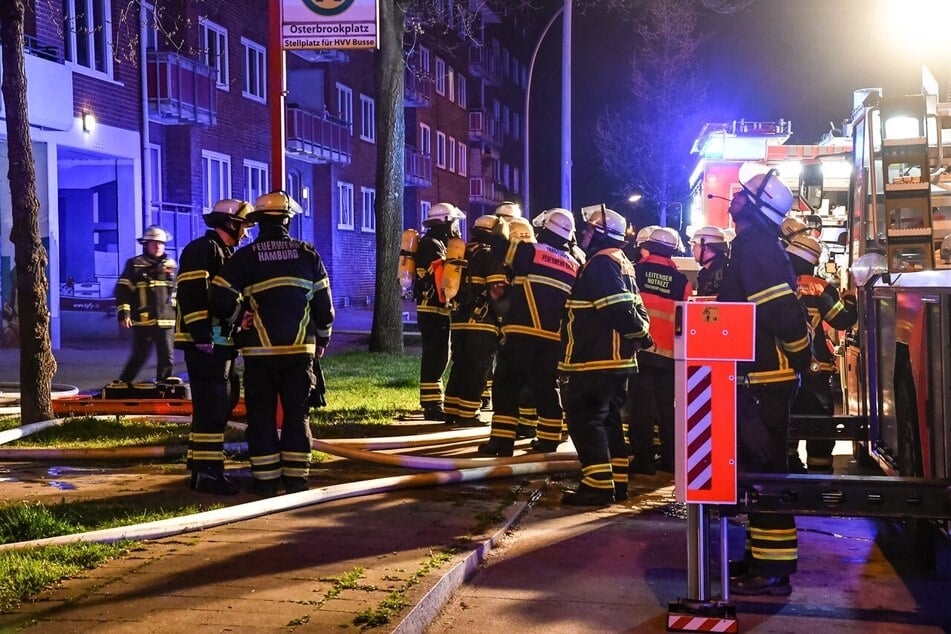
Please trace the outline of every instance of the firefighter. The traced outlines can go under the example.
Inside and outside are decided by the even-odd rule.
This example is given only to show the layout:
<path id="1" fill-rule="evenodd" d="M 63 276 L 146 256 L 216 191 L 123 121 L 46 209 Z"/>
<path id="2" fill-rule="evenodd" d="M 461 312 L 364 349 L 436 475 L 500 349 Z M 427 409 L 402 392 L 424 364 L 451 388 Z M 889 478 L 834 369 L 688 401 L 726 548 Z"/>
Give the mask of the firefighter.
<path id="1" fill-rule="evenodd" d="M 148 358 L 152 345 L 156 348 L 157 363 L 156 380 L 160 382 L 167 381 L 173 372 L 173 343 L 175 320 L 175 272 L 177 265 L 174 260 L 165 256 L 165 245 L 169 238 L 167 232 L 158 226 L 149 226 L 138 240 L 143 246 L 143 253 L 128 260 L 116 284 L 117 314 L 120 326 L 133 329 L 133 345 L 132 352 L 119 377 L 120 382 L 130 384 L 134 381 Z"/>
<path id="2" fill-rule="evenodd" d="M 258 198 L 249 219 L 259 224 L 258 237 L 226 261 L 213 281 L 210 293 L 211 312 L 214 317 L 242 327 L 237 343 L 244 357 L 244 387 L 248 419 L 247 437 L 252 474 L 251 493 L 267 497 L 277 494 L 282 484 L 287 494 L 307 490 L 311 447 L 311 434 L 308 419 L 309 401 L 315 382 L 314 359 L 322 356 L 329 342 L 334 314 L 328 276 L 320 257 L 311 244 L 288 237 L 290 219 L 301 210 L 299 204 L 283 191 L 273 191 Z M 278 436 L 276 417 L 278 398 L 283 409 L 283 424 Z"/>
<path id="3" fill-rule="evenodd" d="M 509 247 L 505 260 L 514 275 L 507 299 L 508 308 L 502 323 L 503 340 L 496 367 L 492 398 L 494 407 L 490 440 L 477 448 L 480 454 L 511 457 L 518 429 L 520 394 L 525 383 L 531 384 L 538 416 L 537 437 L 533 450 L 540 452 L 553 452 L 562 440 L 562 412 L 557 382 L 557 367 L 561 352 L 559 328 L 561 317 L 580 264 L 569 254 L 569 245 L 574 233 L 574 217 L 569 210 L 556 209 L 547 211 L 536 242 L 515 242 Z"/>
<path id="4" fill-rule="evenodd" d="M 675 383 L 673 353 L 675 302 L 688 300 L 692 293 L 692 287 L 686 276 L 678 270 L 671 258 L 680 244 L 679 234 L 675 230 L 664 227 L 656 227 L 641 245 L 641 256 L 636 267 L 637 286 L 650 318 L 650 333 L 654 346 L 638 353 L 638 374 L 630 380 L 629 397 L 631 401 L 629 429 L 633 457 L 631 473 L 653 474 L 658 466 L 662 471 L 674 473 L 674 389 Z M 654 467 L 654 429 L 656 423 L 660 442 L 660 463 Z"/>
<path id="5" fill-rule="evenodd" d="M 496 307 L 503 294 L 507 279 L 501 260 L 493 253 L 492 242 L 508 241 L 503 232 L 506 223 L 499 215 L 485 215 L 474 220 L 473 239 L 466 247 L 466 266 L 461 290 L 455 299 L 451 317 L 451 353 L 452 363 L 445 394 L 445 413 L 447 422 L 462 425 L 473 425 L 482 423 L 478 416 L 482 394 L 498 348 L 500 318 Z"/>
<path id="6" fill-rule="evenodd" d="M 465 218 L 465 214 L 449 203 L 438 203 L 431 206 L 422 225 L 427 229 L 424 235 L 420 238 L 416 253 L 416 276 L 413 287 L 414 298 L 417 306 L 417 321 L 420 332 L 422 352 L 420 367 L 420 402 L 425 420 L 444 421 L 442 377 L 448 367 L 450 334 L 450 310 L 442 293 L 441 283 L 447 243 L 451 239 L 460 236 L 459 221 Z"/>
<path id="7" fill-rule="evenodd" d="M 503 218 L 508 222 L 510 222 L 514 219 L 523 217 L 523 213 L 518 203 L 508 201 L 504 201 L 496 207 L 494 214 L 497 216 Z"/>
<path id="8" fill-rule="evenodd" d="M 224 432 L 232 410 L 239 396 L 239 386 L 235 363 L 237 354 L 232 337 L 233 325 L 212 317 L 209 312 L 208 289 L 224 262 L 232 256 L 235 248 L 247 235 L 249 226 L 253 224 L 248 218 L 253 209 L 249 202 L 225 198 L 215 204 L 210 213 L 202 217 L 209 231 L 185 246 L 181 253 L 177 285 L 177 314 L 175 332 L 175 347 L 183 350 L 190 384 L 193 411 L 188 453 L 188 467 L 191 471 L 190 488 L 205 493 L 224 495 L 238 494 L 241 485 L 224 474 Z"/>
<path id="9" fill-rule="evenodd" d="M 732 198 L 729 212 L 733 218 L 737 234 L 731 245 L 731 256 L 721 282 L 718 300 L 756 303 L 755 360 L 737 364 L 737 431 L 739 468 L 747 472 L 786 473 L 787 469 L 786 453 L 790 405 L 798 384 L 798 373 L 808 370 L 811 359 L 810 340 L 806 318 L 795 294 L 796 280 L 788 259 L 778 239 L 779 226 L 792 205 L 793 195 L 774 170 L 749 178 Z M 733 569 L 732 592 L 743 595 L 768 594 L 785 596 L 792 592 L 788 574 L 795 572 L 797 563 L 797 537 L 793 515 L 750 513 L 747 556 Z"/>
<path id="10" fill-rule="evenodd" d="M 813 360 L 808 372 L 803 373 L 801 386 L 792 405 L 792 411 L 797 414 L 833 416 L 834 412 L 834 402 L 832 380 L 837 370 L 833 348 L 826 334 L 825 325 L 834 330 L 844 330 L 850 328 L 856 323 L 858 314 L 854 294 L 846 294 L 841 297 L 833 285 L 814 275 L 822 252 L 821 244 L 811 236 L 802 234 L 795 237 L 786 248 L 794 272 L 797 276 L 798 294 L 801 303 L 807 312 L 813 339 Z M 832 452 L 835 444 L 835 440 L 808 440 L 806 444 L 808 472 L 832 473 L 833 464 Z M 794 458 L 798 464 L 799 459 L 797 454 Z"/>
<path id="11" fill-rule="evenodd" d="M 729 252 L 729 244 L 722 228 L 708 225 L 702 227 L 695 232 L 690 242 L 692 246 L 694 258 L 700 267 L 697 274 L 697 295 L 703 297 L 715 297 L 718 292 L 720 282 Z"/>
<path id="12" fill-rule="evenodd" d="M 649 325 L 650 319 L 637 288 L 634 266 L 624 254 L 626 220 L 619 213 L 601 206 L 583 209 L 586 225 L 578 243 L 588 256 L 567 303 L 567 311 L 561 327 L 563 358 L 558 366 L 568 432 L 577 450 L 582 467 L 582 480 L 577 490 L 566 492 L 561 500 L 564 504 L 584 506 L 602 506 L 626 497 L 627 452 L 617 410 L 630 374 L 637 372 L 636 350 L 650 342 Z"/>

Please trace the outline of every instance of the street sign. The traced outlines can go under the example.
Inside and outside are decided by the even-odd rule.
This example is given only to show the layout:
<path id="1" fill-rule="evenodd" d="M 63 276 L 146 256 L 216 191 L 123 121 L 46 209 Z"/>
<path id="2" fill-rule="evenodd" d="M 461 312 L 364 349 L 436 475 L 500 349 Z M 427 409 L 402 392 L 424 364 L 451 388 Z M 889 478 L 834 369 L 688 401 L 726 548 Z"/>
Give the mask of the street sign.
<path id="1" fill-rule="evenodd" d="M 282 4 L 282 50 L 303 49 L 370 49 L 378 47 L 378 27 L 379 19 L 378 0 L 280 0 Z"/>

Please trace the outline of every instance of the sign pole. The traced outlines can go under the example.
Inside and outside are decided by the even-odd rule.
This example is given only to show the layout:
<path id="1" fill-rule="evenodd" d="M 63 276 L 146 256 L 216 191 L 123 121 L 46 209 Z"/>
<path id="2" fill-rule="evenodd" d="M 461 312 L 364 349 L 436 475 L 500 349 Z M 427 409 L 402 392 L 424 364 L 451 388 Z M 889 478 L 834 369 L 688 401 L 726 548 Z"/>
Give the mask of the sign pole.
<path id="1" fill-rule="evenodd" d="M 285 54 L 282 41 L 282 0 L 268 0 L 268 17 L 269 27 L 267 80 L 269 100 L 271 137 L 271 191 L 284 190 L 286 166 L 285 149 L 285 66 Z"/>

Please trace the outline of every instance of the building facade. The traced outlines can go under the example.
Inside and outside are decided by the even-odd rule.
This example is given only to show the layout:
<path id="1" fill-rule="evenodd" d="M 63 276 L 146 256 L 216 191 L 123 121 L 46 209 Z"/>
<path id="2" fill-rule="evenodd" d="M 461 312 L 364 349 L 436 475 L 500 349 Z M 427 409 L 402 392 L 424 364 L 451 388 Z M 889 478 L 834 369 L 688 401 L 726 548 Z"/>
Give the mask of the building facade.
<path id="1" fill-rule="evenodd" d="M 56 3 L 34 1 L 26 30 L 29 115 L 36 157 L 41 233 L 50 255 L 51 310 L 54 347 L 67 338 L 119 336 L 112 302 L 115 282 L 125 260 L 141 251 L 136 239 L 148 225 L 160 225 L 174 236 L 167 249 L 171 256 L 205 229 L 201 218 L 220 197 L 254 199 L 271 188 L 268 74 L 268 45 L 267 0 L 235 0 L 229 3 L 157 0 L 152 4 L 120 0 L 73 0 Z M 431 204 L 449 201 L 468 212 L 468 223 L 506 199 L 521 201 L 522 124 L 527 76 L 525 43 L 528 21 L 484 6 L 470 12 L 461 0 L 420 0 L 432 25 L 422 37 L 417 29 L 407 29 L 404 108 L 406 129 L 403 227 L 419 228 Z M 337 305 L 364 305 L 373 303 L 376 235 L 375 202 L 376 136 L 375 51 L 290 51 L 286 53 L 285 149 L 287 189 L 305 210 L 292 222 L 291 235 L 314 243 L 326 261 Z M 12 221 L 8 184 L 0 179 L 0 294 L 6 304 L 12 299 L 13 250 L 8 238 Z M 0 171 L 6 173 L 6 142 L 0 135 Z"/>

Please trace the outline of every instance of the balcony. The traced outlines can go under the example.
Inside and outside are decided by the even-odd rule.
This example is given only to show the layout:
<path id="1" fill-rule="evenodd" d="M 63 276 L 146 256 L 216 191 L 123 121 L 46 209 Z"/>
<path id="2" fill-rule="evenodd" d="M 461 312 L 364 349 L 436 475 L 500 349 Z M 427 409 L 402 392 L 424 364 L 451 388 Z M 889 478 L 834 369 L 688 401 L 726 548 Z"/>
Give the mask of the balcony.
<path id="1" fill-rule="evenodd" d="M 427 188 L 432 186 L 432 159 L 430 155 L 422 154 L 414 148 L 410 146 L 406 146 L 404 152 L 404 186 L 409 187 L 418 187 Z"/>
<path id="2" fill-rule="evenodd" d="M 430 78 L 424 75 L 411 65 L 406 68 L 404 84 L 404 105 L 407 107 L 427 107 L 431 106 L 432 100 L 433 84 Z"/>
<path id="3" fill-rule="evenodd" d="M 35 38 L 27 36 L 24 43 L 25 58 L 24 62 L 26 74 L 28 78 L 27 87 L 28 120 L 31 125 L 44 128 L 61 131 L 70 130 L 75 124 L 74 114 L 72 69 L 63 64 L 59 48 L 54 45 L 45 45 Z M 0 121 L 7 118 L 4 101 L 0 98 Z M 2 75 L 2 60 L 0 60 L 0 75 Z"/>
<path id="4" fill-rule="evenodd" d="M 495 182 L 481 177 L 471 177 L 469 180 L 469 199 L 470 203 L 479 204 L 498 204 L 505 200 L 504 192 L 498 189 Z"/>
<path id="5" fill-rule="evenodd" d="M 469 138 L 471 142 L 483 143 L 493 148 L 500 148 L 503 143 L 503 139 L 501 123 L 498 118 L 491 115 L 482 109 L 469 110 Z"/>
<path id="6" fill-rule="evenodd" d="M 217 103 L 216 70 L 198 61 L 184 57 L 176 53 L 163 51 L 147 51 L 148 108 L 150 121 L 167 125 L 190 124 L 194 125 L 211 126 L 216 125 L 217 113 Z"/>
<path id="7" fill-rule="evenodd" d="M 345 121 L 329 114 L 326 110 L 320 113 L 310 112 L 290 103 L 286 109 L 286 151 L 301 160 L 316 164 L 330 163 L 349 164 L 351 160 L 351 126 Z"/>
<path id="8" fill-rule="evenodd" d="M 501 85 L 502 81 L 499 58 L 487 47 L 483 45 L 471 45 L 469 48 L 469 71 L 471 75 L 484 79 L 488 83 L 494 85 Z"/>

